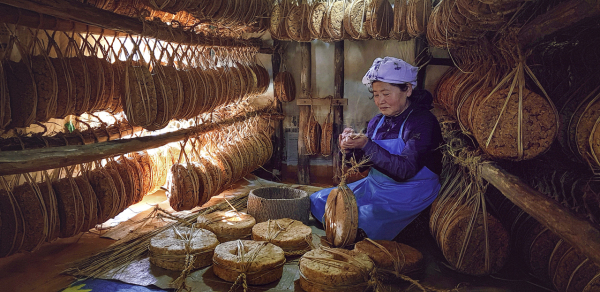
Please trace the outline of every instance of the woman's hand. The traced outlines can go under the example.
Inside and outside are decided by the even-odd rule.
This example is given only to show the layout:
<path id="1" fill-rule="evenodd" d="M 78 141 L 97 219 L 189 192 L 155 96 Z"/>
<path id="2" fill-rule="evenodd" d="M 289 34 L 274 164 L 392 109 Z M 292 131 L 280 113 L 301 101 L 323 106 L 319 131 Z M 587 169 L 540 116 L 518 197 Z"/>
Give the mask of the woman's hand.
<path id="1" fill-rule="evenodd" d="M 356 134 L 353 128 L 348 127 L 344 129 L 343 133 L 339 135 L 338 140 L 338 145 L 340 146 L 340 150 L 343 151 L 345 151 L 347 153 L 351 150 L 343 147 L 343 142 L 344 142 L 350 138 L 350 136 Z"/>
<path id="2" fill-rule="evenodd" d="M 355 133 L 353 129 L 349 128 L 346 128 L 343 133 L 339 137 L 339 141 L 340 149 L 347 152 L 351 149 L 361 149 L 365 146 L 369 139 L 364 135 Z"/>

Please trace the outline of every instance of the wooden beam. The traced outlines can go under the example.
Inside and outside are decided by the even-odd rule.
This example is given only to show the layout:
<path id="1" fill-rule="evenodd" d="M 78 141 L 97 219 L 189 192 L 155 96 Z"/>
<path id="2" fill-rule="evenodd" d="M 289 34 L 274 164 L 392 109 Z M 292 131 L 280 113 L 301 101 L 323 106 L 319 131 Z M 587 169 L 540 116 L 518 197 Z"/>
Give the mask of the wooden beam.
<path id="1" fill-rule="evenodd" d="M 204 124 L 194 127 L 154 136 L 150 136 L 127 139 L 123 139 L 86 145 L 71 146 L 15 151 L 0 152 L 0 175 L 6 175 L 53 169 L 73 165 L 95 161 L 128 153 L 159 147 L 169 143 L 179 141 L 212 131 L 220 129 L 225 126 L 248 119 L 249 118 L 263 114 L 260 112 L 251 112 L 216 123 Z"/>
<path id="2" fill-rule="evenodd" d="M 27 27 L 58 31 L 66 31 L 82 33 L 89 32 L 98 34 L 103 33 L 111 35 L 116 33 L 114 31 L 106 30 L 97 27 L 91 26 L 78 22 L 66 20 L 28 10 L 18 8 L 4 4 L 0 4 L 0 23 L 14 24 Z"/>
<path id="3" fill-rule="evenodd" d="M 570 0 L 565 2 L 562 2 L 546 13 L 538 16 L 521 28 L 518 36 L 519 42 L 522 46 L 531 46 L 537 43 L 547 36 L 561 29 L 566 28 L 586 18 L 600 15 L 600 6 L 598 0 Z"/>
<path id="4" fill-rule="evenodd" d="M 600 230 L 589 222 L 578 217 L 556 201 L 537 191 L 523 182 L 517 177 L 510 174 L 495 164 L 490 162 L 486 162 L 479 165 L 482 177 L 503 193 L 512 202 L 581 252 L 598 265 L 600 265 Z"/>
<path id="5" fill-rule="evenodd" d="M 108 141 L 118 139 L 124 136 L 128 136 L 142 131 L 143 127 L 132 127 L 125 119 L 118 124 L 112 125 L 105 128 L 101 127 L 93 128 L 79 132 L 75 132 L 67 134 L 62 133 L 52 136 L 40 136 L 36 135 L 17 138 L 15 137 L 0 139 L 0 151 L 4 152 L 9 151 L 18 151 L 23 150 L 56 147 L 74 145 L 84 145 Z"/>
<path id="6" fill-rule="evenodd" d="M 306 127 L 308 122 L 305 117 L 307 117 L 310 111 L 310 106 L 299 106 L 300 117 L 299 124 L 298 151 L 298 184 L 310 185 L 310 156 L 307 155 L 306 148 L 303 137 L 305 135 Z M 303 42 L 298 44 L 300 46 L 301 64 L 301 90 L 300 97 L 305 99 L 311 96 L 311 42 Z"/>
<path id="7" fill-rule="evenodd" d="M 332 107 L 333 123 L 333 131 L 332 162 L 334 173 L 333 183 L 339 184 L 341 176 L 341 164 L 340 150 L 338 140 L 339 135 L 343 132 L 344 127 L 343 122 L 343 106 L 337 105 Z M 344 99 L 344 41 L 334 42 L 334 99 Z"/>
<path id="8" fill-rule="evenodd" d="M 198 35 L 192 32 L 177 28 L 174 28 L 160 21 L 141 21 L 135 18 L 121 15 L 73 0 L 0 0 L 0 3 L 6 4 L 14 7 L 32 11 L 70 21 L 82 23 L 105 29 L 153 38 L 166 41 L 184 44 L 231 47 L 237 47 L 260 46 L 260 41 L 256 40 L 244 40 L 208 37 Z"/>
<path id="9" fill-rule="evenodd" d="M 424 87 L 426 76 L 426 69 L 428 64 L 427 61 L 428 55 L 421 55 L 424 54 L 428 54 L 428 46 L 427 41 L 425 37 L 416 37 L 415 40 L 415 56 L 417 64 L 414 65 L 420 68 L 417 75 L 417 89 L 424 89 Z M 421 65 L 419 62 L 426 63 Z"/>

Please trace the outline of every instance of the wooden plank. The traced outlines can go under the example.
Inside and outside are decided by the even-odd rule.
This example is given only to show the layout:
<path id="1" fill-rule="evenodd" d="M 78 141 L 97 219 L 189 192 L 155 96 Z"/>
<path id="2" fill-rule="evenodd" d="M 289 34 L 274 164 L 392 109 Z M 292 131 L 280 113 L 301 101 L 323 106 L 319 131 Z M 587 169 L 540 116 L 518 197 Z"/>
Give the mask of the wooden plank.
<path id="1" fill-rule="evenodd" d="M 495 164 L 490 162 L 486 162 L 479 165 L 482 177 L 503 193 L 512 202 L 577 249 L 595 263 L 600 265 L 600 230 L 598 229 L 588 221 L 578 217 L 556 201 L 537 191 L 523 182 L 517 177 L 509 173 Z"/>
<path id="2" fill-rule="evenodd" d="M 260 41 L 255 39 L 246 41 L 235 39 L 206 37 L 178 28 L 174 28 L 164 23 L 160 22 L 141 21 L 135 18 L 121 15 L 73 0 L 0 0 L 0 3 L 6 4 L 14 7 L 34 11 L 38 13 L 49 15 L 65 20 L 83 23 L 101 28 L 137 35 L 154 38 L 161 40 L 185 44 L 219 46 L 228 47 L 241 46 L 245 47 L 250 46 L 256 46 L 260 47 Z"/>
<path id="3" fill-rule="evenodd" d="M 262 114 L 259 112 L 252 112 L 238 116 L 216 123 L 205 124 L 160 135 L 117 140 L 86 145 L 68 146 L 27 150 L 0 152 L 0 175 L 7 175 L 52 169 L 94 161 L 133 152 L 154 148 L 212 131 L 217 130 L 224 126 L 232 124 L 236 122 L 243 121 L 250 117 L 256 116 Z"/>
<path id="4" fill-rule="evenodd" d="M 343 98 L 339 99 L 323 98 L 316 98 L 312 99 L 297 99 L 296 102 L 297 105 L 308 105 L 327 106 L 331 105 L 338 106 L 347 106 L 348 104 L 348 100 Z"/>
<path id="5" fill-rule="evenodd" d="M 540 15 L 530 22 L 521 28 L 518 35 L 519 43 L 524 46 L 531 46 L 537 43 L 547 36 L 561 29 L 566 28 L 586 18 L 592 17 L 600 15 L 600 5 L 598 0 L 570 0 L 565 2 L 562 2 L 544 14 Z"/>
<path id="6" fill-rule="evenodd" d="M 306 118 L 310 110 L 310 106 L 301 105 L 303 106 L 299 106 L 299 113 L 300 117 L 299 122 L 298 153 L 298 184 L 310 185 L 310 158 L 307 154 L 306 148 L 303 137 L 305 134 L 307 122 Z M 311 42 L 304 42 L 299 44 L 301 53 L 301 88 L 300 97 L 305 99 L 311 96 Z"/>
<path id="7" fill-rule="evenodd" d="M 338 140 L 339 135 L 343 132 L 344 127 L 343 122 L 343 106 L 337 105 L 332 107 L 333 123 L 333 130 L 332 161 L 334 176 L 333 181 L 335 184 L 339 184 L 341 176 L 341 158 L 339 154 L 340 150 Z M 344 99 L 344 41 L 335 42 L 334 53 L 334 99 Z M 347 105 L 347 98 L 346 103 Z"/>

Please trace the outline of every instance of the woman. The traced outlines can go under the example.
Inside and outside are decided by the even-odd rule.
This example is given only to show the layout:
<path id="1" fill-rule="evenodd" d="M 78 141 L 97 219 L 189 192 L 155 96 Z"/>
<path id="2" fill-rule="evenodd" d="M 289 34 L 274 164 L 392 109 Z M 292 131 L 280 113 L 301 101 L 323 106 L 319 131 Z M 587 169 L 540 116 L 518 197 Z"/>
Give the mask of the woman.
<path id="1" fill-rule="evenodd" d="M 432 100 L 431 94 L 425 90 L 416 90 L 416 78 L 418 69 L 400 59 L 389 57 L 376 59 L 362 81 L 373 94 L 373 99 L 381 113 L 375 116 L 369 123 L 366 136 L 360 135 L 352 139 L 344 139 L 340 136 L 340 148 L 349 156 L 354 155 L 358 160 L 365 155 L 369 157 L 371 169 L 367 177 L 348 185 L 355 195 L 359 214 L 358 225 L 370 239 L 391 240 L 436 199 L 440 188 L 439 177 L 441 170 L 441 152 L 439 148 L 442 142 L 441 130 L 436 118 L 430 111 Z M 317 220 L 322 221 L 327 198 L 332 188 L 322 190 L 311 195 L 311 211 Z M 344 133 L 352 133 L 353 129 L 346 129 Z"/>

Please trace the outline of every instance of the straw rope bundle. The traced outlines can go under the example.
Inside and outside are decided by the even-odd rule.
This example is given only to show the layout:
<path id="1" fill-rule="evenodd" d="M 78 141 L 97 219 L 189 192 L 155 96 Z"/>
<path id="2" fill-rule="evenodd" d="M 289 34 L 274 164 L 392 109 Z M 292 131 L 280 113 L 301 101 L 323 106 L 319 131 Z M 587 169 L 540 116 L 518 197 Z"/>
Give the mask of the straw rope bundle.
<path id="1" fill-rule="evenodd" d="M 130 157 L 121 157 L 118 162 L 125 164 L 129 167 L 133 180 L 134 180 L 133 185 L 134 186 L 133 191 L 131 195 L 134 199 L 134 203 L 140 202 L 145 195 L 144 191 L 144 169 L 140 164 L 137 159 Z"/>
<path id="2" fill-rule="evenodd" d="M 597 125 L 600 118 L 600 90 L 596 89 L 589 91 L 589 94 L 581 93 L 575 95 L 565 103 L 560 112 L 562 124 L 562 129 L 559 141 L 563 147 L 576 161 L 585 162 L 593 168 L 600 168 L 600 153 L 597 140 L 599 128 Z"/>
<path id="3" fill-rule="evenodd" d="M 191 209 L 199 204 L 200 200 L 199 187 L 199 179 L 193 165 L 174 164 L 171 168 L 171 181 L 169 193 L 170 193 L 169 201 L 172 208 L 177 211 Z"/>
<path id="4" fill-rule="evenodd" d="M 94 56 L 84 56 L 82 60 L 85 64 L 90 83 L 90 93 L 87 108 L 82 108 L 80 113 L 87 112 L 91 112 L 95 111 L 100 108 L 101 100 L 104 94 L 104 73 L 101 65 L 98 58 Z M 84 54 L 84 50 L 82 48 L 82 54 Z"/>
<path id="5" fill-rule="evenodd" d="M 76 183 L 72 177 L 68 177 L 54 182 L 53 185 L 54 190 L 57 197 L 59 218 L 60 218 L 60 237 L 63 238 L 71 237 L 83 231 L 83 226 L 85 218 L 85 213 L 83 199 Z"/>
<path id="6" fill-rule="evenodd" d="M 311 5 L 308 20 L 308 25 L 311 35 L 311 39 L 317 39 L 326 40 L 328 37 L 325 32 L 324 25 L 324 20 L 326 16 L 327 8 L 327 4 L 323 2 L 316 2 Z"/>
<path id="7" fill-rule="evenodd" d="M 312 40 L 311 35 L 309 27 L 309 20 L 311 5 L 303 3 L 305 4 L 294 5 L 291 9 L 287 16 L 286 20 L 285 27 L 287 31 L 287 35 L 293 40 L 299 42 L 308 42 Z"/>
<path id="8" fill-rule="evenodd" d="M 427 26 L 427 38 L 430 44 L 436 47 L 447 48 L 453 48 L 466 47 L 484 36 L 487 32 L 500 30 L 517 10 L 521 3 L 517 2 L 496 4 L 491 5 L 475 0 L 459 0 L 457 1 L 443 1 L 433 8 Z M 412 29 L 420 32 L 420 26 L 419 29 Z M 412 22 L 413 25 L 418 23 Z"/>
<path id="9" fill-rule="evenodd" d="M 412 39 L 408 32 L 407 17 L 408 9 L 408 5 L 406 0 L 395 0 L 394 9 L 394 23 L 392 29 L 390 33 L 390 38 L 401 41 L 406 41 Z"/>
<path id="10" fill-rule="evenodd" d="M 333 128 L 332 113 L 330 112 L 327 116 L 324 123 L 323 122 L 320 141 L 320 154 L 324 156 L 328 156 L 332 154 L 333 132 Z"/>
<path id="11" fill-rule="evenodd" d="M 452 53 L 460 66 L 460 70 L 452 70 L 442 77 L 436 89 L 436 103 L 441 105 L 456 117 L 463 132 L 473 135 L 483 150 L 492 157 L 517 161 L 531 159 L 547 151 L 557 135 L 558 123 L 558 111 L 525 62 L 518 46 L 514 46 L 516 41 L 514 32 L 509 32 L 494 44 L 482 40 L 468 50 Z M 533 89 L 541 91 L 542 95 L 537 94 Z"/>
<path id="12" fill-rule="evenodd" d="M 268 161 L 273 152 L 271 139 L 266 134 L 248 134 L 254 132 L 260 132 L 263 126 L 256 119 L 251 122 L 238 123 L 223 129 L 223 133 L 230 132 L 225 136 L 217 136 L 213 133 L 206 136 L 204 140 L 213 142 L 202 145 L 195 141 L 188 143 L 189 149 L 182 147 L 179 151 L 186 159 L 187 166 L 173 166 L 171 170 L 172 174 L 170 204 L 175 209 L 185 210 L 202 205 L 233 183 Z M 191 171 L 188 175 L 181 174 L 184 168 Z M 247 129 L 239 129 L 244 123 Z M 189 194 L 178 194 L 183 190 Z M 188 168 L 192 166 L 193 172 Z M 180 178 L 188 177 L 180 181 Z"/>
<path id="13" fill-rule="evenodd" d="M 38 183 L 38 188 L 40 191 L 46 210 L 48 225 L 48 229 L 47 236 L 45 239 L 46 242 L 51 242 L 59 237 L 60 229 L 60 221 L 58 211 L 58 204 L 55 193 L 50 180 L 47 173 L 44 172 L 45 181 Z"/>
<path id="14" fill-rule="evenodd" d="M 358 211 L 353 191 L 344 183 L 332 190 L 328 196 L 325 209 L 325 213 L 323 219 L 327 241 L 335 247 L 343 247 L 353 243 L 355 239 L 358 227 Z"/>
<path id="15" fill-rule="evenodd" d="M 558 123 L 558 113 L 553 103 L 529 68 L 525 63 L 517 46 L 515 51 L 516 36 L 515 32 L 510 32 L 501 39 L 498 45 L 502 48 L 506 48 L 504 59 L 509 60 L 520 60 L 512 69 L 479 104 L 472 121 L 474 135 L 484 151 L 494 157 L 519 161 L 535 157 L 547 151 L 557 135 Z M 544 97 L 526 88 L 525 76 L 530 78 L 537 87 L 543 92 Z"/>
<path id="16" fill-rule="evenodd" d="M 102 251 L 88 258 L 72 264 L 65 272 L 72 275 L 88 278 L 93 277 L 98 277 L 110 272 L 116 268 L 123 268 L 133 261 L 139 259 L 147 254 L 149 245 L 152 238 L 158 234 L 172 228 L 186 227 L 190 227 L 195 223 L 198 216 L 211 213 L 217 210 L 222 210 L 232 208 L 240 208 L 245 205 L 247 196 L 243 195 L 227 200 L 228 202 L 222 201 L 213 206 L 207 208 L 182 218 L 178 218 L 158 209 L 142 222 L 148 222 L 148 220 L 163 218 L 174 219 L 168 225 L 143 232 L 135 232 L 130 236 L 119 241 Z M 173 284 L 178 288 L 185 288 L 184 282 L 179 281 Z M 180 277 L 180 280 L 185 280 L 187 274 L 185 269 Z"/>
<path id="17" fill-rule="evenodd" d="M 382 40 L 388 39 L 390 36 L 390 31 L 392 30 L 394 19 L 394 12 L 392 7 L 388 0 L 369 0 L 366 5 L 366 10 L 365 21 L 364 25 L 367 31 L 372 38 Z"/>
<path id="18" fill-rule="evenodd" d="M 35 121 L 35 115 L 37 108 L 37 91 L 33 75 L 29 66 L 27 66 L 26 62 L 19 62 L 7 61 L 4 65 L 4 73 L 6 77 L 7 85 L 10 98 L 11 120 L 10 124 L 8 124 L 5 128 L 25 127 L 31 124 Z"/>
<path id="19" fill-rule="evenodd" d="M 529 270 L 540 280 L 549 281 L 557 291 L 592 291 L 600 286 L 600 268 L 578 252 L 570 245 L 511 202 L 498 191 L 489 193 L 490 203 L 503 215 L 502 219 L 506 226 L 512 226 L 511 231 L 515 249 L 520 252 Z"/>
<path id="20" fill-rule="evenodd" d="M 109 173 L 107 173 L 104 169 L 100 168 L 89 172 L 87 175 L 90 183 L 98 199 L 99 216 L 99 222 L 104 222 L 114 216 L 117 212 L 117 199 L 119 194 L 115 183 Z"/>
<path id="21" fill-rule="evenodd" d="M 174 101 L 172 87 L 168 82 L 163 66 L 157 66 L 153 68 L 154 73 L 152 76 L 156 94 L 157 98 L 157 109 L 156 118 L 151 125 L 147 126 L 147 130 L 158 130 L 166 127 L 172 118 L 170 108 L 170 107 L 174 105 Z"/>
<path id="22" fill-rule="evenodd" d="M 38 94 L 38 99 L 36 113 L 36 120 L 40 122 L 45 122 L 56 115 L 58 87 L 56 72 L 48 56 L 31 56 L 30 60 L 31 62 L 31 69 Z"/>
<path id="23" fill-rule="evenodd" d="M 0 130 L 6 129 L 11 120 L 10 97 L 7 83 L 7 79 L 5 75 L 4 64 L 3 58 L 0 58 Z"/>
<path id="24" fill-rule="evenodd" d="M 358 226 L 358 209 L 355 197 L 352 191 L 346 184 L 347 180 L 353 176 L 359 173 L 359 169 L 369 161 L 368 157 L 363 158 L 361 161 L 357 162 L 353 156 L 350 160 L 346 160 L 346 155 L 342 152 L 342 174 L 340 178 L 340 183 L 337 188 L 333 189 L 328 196 L 325 208 L 325 212 L 323 218 L 323 223 L 326 234 L 326 242 L 329 246 L 338 247 L 343 247 L 353 243 L 356 237 Z M 347 162 L 350 166 L 348 169 L 346 166 Z"/>
<path id="25" fill-rule="evenodd" d="M 276 99 L 281 101 L 290 102 L 294 100 L 296 96 L 296 91 L 295 82 L 293 77 L 291 73 L 286 71 L 282 71 L 277 74 L 274 80 L 275 95 Z"/>
<path id="26" fill-rule="evenodd" d="M 97 198 L 91 185 L 89 181 L 85 175 L 81 175 L 74 178 L 74 180 L 81 195 L 84 208 L 84 218 L 82 228 L 82 232 L 85 232 L 95 227 L 98 222 L 98 213 Z"/>
<path id="27" fill-rule="evenodd" d="M 431 233 L 436 240 L 446 259 L 458 272 L 474 275 L 483 275 L 493 273 L 501 269 L 507 260 L 509 249 L 509 234 L 498 220 L 488 213 L 484 197 L 486 187 L 481 178 L 469 170 L 472 165 L 476 165 L 481 158 L 474 153 L 468 151 L 465 144 L 448 142 L 444 157 L 444 168 L 440 177 L 444 177 L 439 195 L 432 205 L 430 222 L 429 224 Z M 457 139 L 452 137 L 456 133 L 448 133 L 448 139 Z"/>
<path id="28" fill-rule="evenodd" d="M 217 211 L 210 214 L 198 217 L 196 226 L 213 232 L 221 243 L 241 239 L 250 239 L 252 235 L 252 228 L 256 225 L 256 221 L 252 216 L 242 212 L 232 211 Z"/>
<path id="29" fill-rule="evenodd" d="M 0 251 L 0 257 L 5 257 L 13 254 L 20 250 L 24 243 L 26 234 L 24 218 L 21 208 L 17 202 L 9 184 L 3 176 L 1 179 L 2 185 L 2 189 L 0 189 L 0 217 L 2 220 L 2 225 L 0 225 Z"/>
<path id="30" fill-rule="evenodd" d="M 292 2 L 288 0 L 283 0 L 278 3 L 274 4 L 271 13 L 269 31 L 273 39 L 284 40 L 290 40 L 286 27 L 286 21 L 289 14 L 293 6 Z"/>
<path id="31" fill-rule="evenodd" d="M 417 250 L 407 245 L 393 241 L 379 240 L 372 240 L 367 238 L 355 244 L 354 250 L 368 255 L 374 263 L 378 273 L 384 278 L 389 274 L 393 274 L 397 277 L 402 274 L 407 274 L 421 270 L 424 266 L 423 255 Z"/>
<path id="32" fill-rule="evenodd" d="M 325 20 L 323 24 L 327 33 L 332 41 L 338 41 L 343 39 L 347 35 L 344 29 L 343 23 L 346 7 L 350 5 L 344 0 L 340 1 L 336 1 L 328 4 L 327 12 L 325 16 Z"/>
<path id="33" fill-rule="evenodd" d="M 161 148 L 153 153 L 147 153 L 151 159 L 152 168 L 153 172 L 153 181 L 152 186 L 149 193 L 153 193 L 160 189 L 160 188 L 166 184 L 169 171 L 169 167 L 167 167 L 171 164 L 167 161 L 167 154 L 164 149 Z"/>
<path id="34" fill-rule="evenodd" d="M 0 178 L 0 221 L 0 257 L 8 256 L 18 252 L 31 252 L 37 250 L 43 242 L 52 241 L 58 237 L 60 232 L 59 206 L 48 173 L 44 171 L 33 175 L 28 173 Z"/>
<path id="35" fill-rule="evenodd" d="M 406 26 L 408 34 L 412 37 L 419 37 L 427 32 L 427 28 L 426 26 L 429 20 L 429 16 L 431 15 L 432 11 L 432 1 L 424 0 L 409 0 L 407 5 L 406 12 Z"/>
<path id="36" fill-rule="evenodd" d="M 559 291 L 592 291 L 600 285 L 600 267 L 583 255 L 576 249 L 565 242 L 561 240 L 556 246 L 549 259 L 549 275 L 553 285 Z"/>
<path id="37" fill-rule="evenodd" d="M 348 4 L 345 10 L 344 15 L 343 23 L 345 31 L 354 39 L 359 40 L 371 39 L 366 26 L 366 19 L 368 7 L 372 1 L 368 0 L 356 0 Z"/>
<path id="38" fill-rule="evenodd" d="M 124 94 L 124 99 L 122 102 L 124 106 L 124 111 L 130 124 L 143 127 L 149 127 L 156 120 L 157 110 L 157 99 L 154 81 L 150 72 L 147 66 L 141 65 L 130 64 L 125 67 L 124 86 L 123 90 Z"/>
<path id="39" fill-rule="evenodd" d="M 211 265 L 215 247 L 219 244 L 216 236 L 210 231 L 196 228 L 192 226 L 192 228 L 184 227 L 175 227 L 167 229 L 151 238 L 149 246 L 150 260 L 152 264 L 165 269 L 179 271 L 189 269 L 190 271 L 195 270 Z"/>
<path id="40" fill-rule="evenodd" d="M 267 241 L 283 249 L 286 256 L 297 255 L 301 255 L 312 249 L 312 229 L 299 221 L 287 218 L 270 220 L 256 224 L 252 228 L 252 239 L 256 241 Z"/>
<path id="41" fill-rule="evenodd" d="M 247 285 L 262 285 L 276 281 L 282 277 L 283 269 L 286 260 L 282 249 L 268 242 L 260 242 L 248 240 L 237 240 L 219 244 L 215 249 L 213 260 L 213 272 L 220 278 L 226 281 L 234 283 L 232 288 L 240 284 L 247 290 Z"/>
<path id="42" fill-rule="evenodd" d="M 342 249 L 322 247 L 305 253 L 299 261 L 300 277 L 299 281 L 300 287 L 306 291 L 362 291 L 367 289 L 374 284 L 372 280 L 371 274 L 375 267 L 371 259 L 364 253 Z"/>
<path id="43" fill-rule="evenodd" d="M 314 113 L 311 106 L 311 111 L 310 111 L 308 119 L 305 126 L 305 136 L 303 137 L 306 148 L 306 154 L 311 155 L 318 154 L 320 153 L 321 135 L 322 129 L 321 131 L 321 126 L 315 118 Z"/>
<path id="44" fill-rule="evenodd" d="M 48 235 L 48 218 L 45 204 L 42 196 L 37 184 L 34 183 L 31 178 L 28 178 L 28 182 L 16 187 L 12 191 L 16 202 L 20 207 L 24 221 L 24 230 L 27 236 L 26 236 L 20 249 L 22 251 L 34 251 L 45 241 Z"/>
<path id="45" fill-rule="evenodd" d="M 123 180 L 118 172 L 114 169 L 108 167 L 104 167 L 105 171 L 109 174 L 113 181 L 117 192 L 116 200 L 113 203 L 115 207 L 114 212 L 110 218 L 112 218 L 120 213 L 128 207 L 127 204 L 128 199 L 126 194 L 124 185 Z"/>

